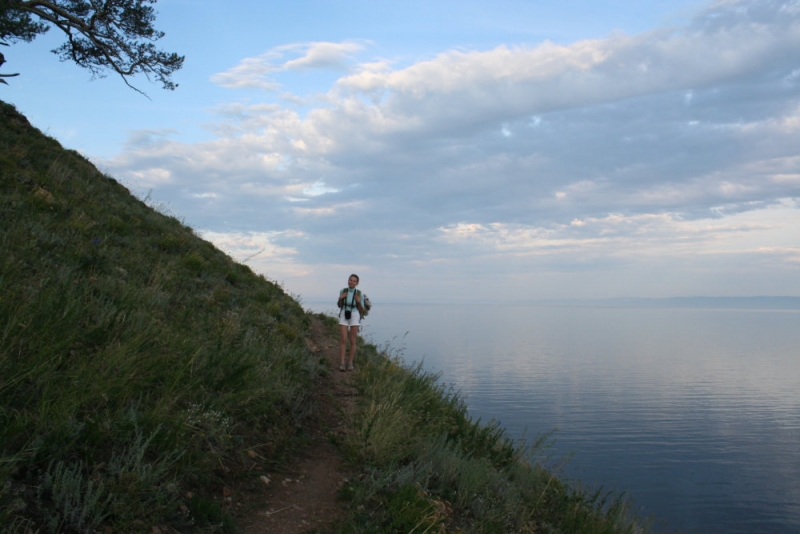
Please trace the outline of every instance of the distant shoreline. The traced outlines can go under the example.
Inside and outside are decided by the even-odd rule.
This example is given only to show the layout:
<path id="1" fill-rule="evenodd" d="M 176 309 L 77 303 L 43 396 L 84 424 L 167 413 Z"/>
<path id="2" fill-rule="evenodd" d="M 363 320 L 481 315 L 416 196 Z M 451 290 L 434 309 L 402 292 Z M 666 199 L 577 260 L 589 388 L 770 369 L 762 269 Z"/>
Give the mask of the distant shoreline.
<path id="1" fill-rule="evenodd" d="M 595 307 L 644 308 L 684 308 L 707 309 L 739 309 L 762 310 L 800 310 L 800 297 L 673 297 L 669 298 L 620 298 L 598 299 L 571 299 L 544 301 L 537 301 L 541 305 L 563 305 Z"/>
<path id="2" fill-rule="evenodd" d="M 749 310 L 800 311 L 800 297 L 788 296 L 782 297 L 754 296 L 752 297 L 680 297 L 658 298 L 638 298 L 632 297 L 593 299 L 549 299 L 518 301 L 497 301 L 455 302 L 385 301 L 385 304 L 400 305 L 469 305 L 473 304 L 488 305 L 523 306 L 574 307 L 617 308 L 676 308 Z M 304 302 L 309 305 L 318 304 L 326 304 L 326 300 L 314 299 Z M 336 306 L 330 305 L 332 311 Z"/>

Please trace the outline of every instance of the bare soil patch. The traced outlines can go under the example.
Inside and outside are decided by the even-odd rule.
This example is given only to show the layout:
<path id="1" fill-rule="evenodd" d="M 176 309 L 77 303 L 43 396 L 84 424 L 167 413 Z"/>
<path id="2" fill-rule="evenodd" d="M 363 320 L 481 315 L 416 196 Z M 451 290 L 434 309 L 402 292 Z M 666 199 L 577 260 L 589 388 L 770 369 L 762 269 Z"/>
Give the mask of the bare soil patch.
<path id="1" fill-rule="evenodd" d="M 249 503 L 244 512 L 237 520 L 244 534 L 290 534 L 310 532 L 327 532 L 347 514 L 346 504 L 338 499 L 338 491 L 352 474 L 332 442 L 332 438 L 343 432 L 345 414 L 353 408 L 353 402 L 356 391 L 349 383 L 354 371 L 343 373 L 338 370 L 338 339 L 331 336 L 319 319 L 313 318 L 309 347 L 321 355 L 329 365 L 330 373 L 318 378 L 315 395 L 319 412 L 304 430 L 310 439 L 310 443 L 298 456 L 295 462 L 282 471 L 266 475 L 270 481 L 259 494 L 246 496 Z"/>

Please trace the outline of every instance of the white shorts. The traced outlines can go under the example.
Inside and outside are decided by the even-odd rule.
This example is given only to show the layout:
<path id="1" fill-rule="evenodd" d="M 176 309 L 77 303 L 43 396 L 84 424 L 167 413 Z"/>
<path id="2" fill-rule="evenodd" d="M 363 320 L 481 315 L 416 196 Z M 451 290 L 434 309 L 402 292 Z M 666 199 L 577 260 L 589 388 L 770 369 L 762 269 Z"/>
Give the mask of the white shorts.
<path id="1" fill-rule="evenodd" d="M 352 311 L 350 320 L 345 319 L 344 307 L 339 312 L 339 324 L 347 326 L 360 326 L 361 320 L 360 314 L 357 308 L 354 308 Z"/>

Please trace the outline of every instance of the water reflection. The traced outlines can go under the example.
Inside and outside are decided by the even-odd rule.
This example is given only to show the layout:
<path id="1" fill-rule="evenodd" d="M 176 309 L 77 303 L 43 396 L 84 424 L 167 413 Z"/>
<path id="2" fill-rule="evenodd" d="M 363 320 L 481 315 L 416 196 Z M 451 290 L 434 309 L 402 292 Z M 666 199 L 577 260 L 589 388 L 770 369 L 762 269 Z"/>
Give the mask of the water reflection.
<path id="1" fill-rule="evenodd" d="M 482 306 L 480 314 L 470 307 L 438 305 L 385 305 L 370 317 L 364 332 L 379 344 L 410 332 L 396 347 L 407 361 L 424 360 L 425 369 L 442 372 L 443 381 L 454 384 L 465 396 L 471 412 L 485 420 L 499 419 L 512 437 L 533 436 L 558 428 L 550 454 L 558 458 L 572 455 L 563 473 L 592 485 L 629 491 L 641 511 L 665 519 L 666 527 L 699 532 L 800 532 L 800 364 L 800 313 L 735 310 L 562 308 Z"/>

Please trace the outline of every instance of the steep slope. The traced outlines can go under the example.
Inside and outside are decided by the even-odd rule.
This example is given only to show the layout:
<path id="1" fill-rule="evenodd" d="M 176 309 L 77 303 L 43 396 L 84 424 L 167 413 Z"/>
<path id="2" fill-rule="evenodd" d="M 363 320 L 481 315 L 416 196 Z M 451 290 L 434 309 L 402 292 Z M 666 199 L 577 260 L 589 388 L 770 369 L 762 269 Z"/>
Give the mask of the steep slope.
<path id="1" fill-rule="evenodd" d="M 74 151 L 67 150 L 31 126 L 12 106 L 0 102 L 0 433 L 0 521 L 5 531 L 88 532 L 102 527 L 113 532 L 145 531 L 160 523 L 185 531 L 222 528 L 228 522 L 224 503 L 211 498 L 234 472 L 252 477 L 282 461 L 297 439 L 297 429 L 310 411 L 310 389 L 321 364 L 303 342 L 309 321 L 298 304 L 276 285 L 226 256 L 175 218 L 153 210 Z"/>

